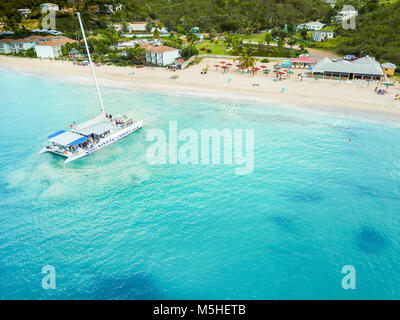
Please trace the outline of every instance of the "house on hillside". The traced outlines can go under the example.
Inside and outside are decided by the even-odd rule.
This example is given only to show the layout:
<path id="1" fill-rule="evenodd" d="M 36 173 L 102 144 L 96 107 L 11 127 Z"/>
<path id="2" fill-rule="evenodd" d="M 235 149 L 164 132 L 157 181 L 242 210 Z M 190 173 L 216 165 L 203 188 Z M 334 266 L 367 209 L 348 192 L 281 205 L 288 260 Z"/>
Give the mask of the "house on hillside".
<path id="1" fill-rule="evenodd" d="M 355 10 L 345 10 L 343 11 L 339 11 L 337 17 L 337 21 L 344 21 L 357 16 L 358 14 L 359 13 Z"/>
<path id="2" fill-rule="evenodd" d="M 58 12 L 59 10 L 59 6 L 57 4 L 49 3 L 43 3 L 45 4 L 41 4 L 40 7 L 43 13 L 44 12 Z"/>
<path id="3" fill-rule="evenodd" d="M 163 28 L 157 28 L 158 32 L 159 30 L 160 35 L 165 35 L 169 33 L 168 29 L 165 27 L 161 27 Z M 153 34 L 156 29 L 154 26 L 151 30 L 151 34 L 152 32 Z"/>
<path id="4" fill-rule="evenodd" d="M 136 22 L 133 22 L 131 25 L 130 23 L 131 33 L 136 32 L 145 32 L 146 30 L 146 26 L 147 22 L 145 21 L 140 21 Z"/>
<path id="5" fill-rule="evenodd" d="M 21 16 L 21 17 L 26 18 L 31 14 L 31 10 L 27 8 L 23 8 L 25 9 L 17 9 L 17 10 Z"/>
<path id="6" fill-rule="evenodd" d="M 393 76 L 397 67 L 395 64 L 391 63 L 385 63 L 381 65 L 383 71 L 386 75 Z"/>
<path id="7" fill-rule="evenodd" d="M 322 31 L 315 31 L 312 36 L 313 41 L 317 42 L 321 42 L 325 40 L 332 39 L 334 36 L 334 32 L 332 31 L 326 31 L 320 30 Z"/>
<path id="8" fill-rule="evenodd" d="M 146 62 L 156 65 L 161 66 L 165 66 L 169 65 L 173 63 L 180 57 L 179 50 L 175 48 L 170 47 L 161 45 L 147 45 L 149 46 L 145 46 L 146 58 Z"/>
<path id="9" fill-rule="evenodd" d="M 333 8 L 334 8 L 336 4 L 336 0 L 324 0 L 325 3 L 328 4 Z"/>
<path id="10" fill-rule="evenodd" d="M 312 21 L 314 22 L 310 22 L 298 25 L 296 28 L 297 31 L 304 28 L 309 31 L 316 31 L 320 30 L 326 26 L 326 25 L 318 21 Z"/>
<path id="11" fill-rule="evenodd" d="M 104 6 L 107 12 L 109 13 L 113 13 L 114 11 L 113 5 L 111 4 L 105 4 Z"/>

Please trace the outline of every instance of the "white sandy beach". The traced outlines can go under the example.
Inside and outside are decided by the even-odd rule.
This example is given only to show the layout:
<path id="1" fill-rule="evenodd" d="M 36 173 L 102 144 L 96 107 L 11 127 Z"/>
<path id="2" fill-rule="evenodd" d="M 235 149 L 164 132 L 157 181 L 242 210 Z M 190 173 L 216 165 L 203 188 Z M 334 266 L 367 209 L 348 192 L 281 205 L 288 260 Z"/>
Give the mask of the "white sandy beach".
<path id="1" fill-rule="evenodd" d="M 96 72 L 100 85 L 124 88 L 128 88 L 168 93 L 199 94 L 225 97 L 232 99 L 255 99 L 261 101 L 277 100 L 288 104 L 328 111 L 351 112 L 360 112 L 383 116 L 390 116 L 400 120 L 400 100 L 394 101 L 394 95 L 400 93 L 400 86 L 390 87 L 387 95 L 377 95 L 374 91 L 376 84 L 364 82 L 354 82 L 305 79 L 301 82 L 296 75 L 304 70 L 296 70 L 290 79 L 274 82 L 272 73 L 266 77 L 261 71 L 257 75 L 239 73 L 232 60 L 224 59 L 208 59 L 202 59 L 201 63 L 179 71 L 174 72 L 161 68 L 153 68 L 145 67 L 141 68 L 106 66 L 96 67 Z M 56 61 L 0 56 L 0 67 L 13 69 L 40 74 L 56 78 L 68 76 L 88 77 L 88 84 L 92 84 L 90 67 L 74 65 L 69 61 Z M 215 69 L 214 64 L 220 64 L 220 60 L 234 64 L 227 73 L 223 74 L 221 68 Z M 210 66 L 208 73 L 204 75 L 199 73 L 206 64 Z M 266 64 L 258 62 L 258 65 L 267 65 L 271 70 L 274 63 Z M 178 75 L 178 79 L 169 79 L 173 75 Z M 281 88 L 285 88 L 283 94 Z"/>

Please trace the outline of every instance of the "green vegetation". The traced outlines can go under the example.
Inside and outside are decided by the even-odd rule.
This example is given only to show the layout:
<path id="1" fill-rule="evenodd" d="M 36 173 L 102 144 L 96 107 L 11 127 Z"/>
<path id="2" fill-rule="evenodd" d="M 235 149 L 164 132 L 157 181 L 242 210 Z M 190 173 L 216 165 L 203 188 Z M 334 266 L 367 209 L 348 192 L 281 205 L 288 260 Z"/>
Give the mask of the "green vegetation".
<path id="1" fill-rule="evenodd" d="M 164 26 L 177 34 L 162 40 L 164 44 L 183 50 L 186 56 L 197 51 L 217 55 L 222 54 L 241 55 L 245 42 L 254 42 L 252 48 L 257 56 L 295 56 L 307 47 L 315 47 L 336 52 L 341 55 L 350 54 L 361 56 L 368 54 L 383 61 L 389 61 L 400 65 L 400 29 L 398 21 L 400 14 L 400 0 L 338 0 L 335 9 L 324 3 L 324 0 L 155 0 L 76 0 L 72 2 L 65 0 L 51 0 L 62 8 L 71 10 L 57 13 L 56 28 L 74 39 L 82 39 L 72 10 L 81 11 L 85 26 L 91 35 L 99 35 L 101 40 L 97 45 L 100 49 L 100 55 L 111 54 L 104 47 L 114 43 L 118 36 L 110 33 L 105 36 L 101 36 L 104 32 L 109 32 L 111 23 L 120 23 L 125 30 L 128 22 L 147 20 L 146 30 L 150 31 L 154 27 L 160 28 Z M 38 7 L 44 0 L 15 0 L 0 2 L 0 19 L 7 29 L 16 31 L 14 38 L 29 35 L 29 31 L 20 28 L 24 25 L 30 28 L 38 25 L 44 15 Z M 318 44 L 311 41 L 312 32 L 304 30 L 295 31 L 296 24 L 319 19 L 329 25 L 326 29 L 335 31 L 336 38 Z M 333 18 L 345 4 L 354 6 L 359 12 L 356 29 L 343 29 L 340 23 L 335 23 Z M 197 43 L 194 35 L 189 32 L 192 27 L 199 27 L 201 31 L 209 33 L 211 38 L 223 34 L 226 41 L 207 41 L 203 43 Z M 125 8 L 117 12 L 107 12 L 105 5 L 121 3 Z M 28 19 L 22 19 L 17 10 L 19 8 L 29 8 L 32 12 Z M 153 35 L 157 38 L 161 35 L 156 30 Z M 186 42 L 178 38 L 186 34 Z M 264 31 L 272 29 L 271 33 Z M 280 41 L 274 42 L 275 37 Z M 301 50 L 295 50 L 298 46 Z"/>
<path id="2" fill-rule="evenodd" d="M 350 29 L 346 30 L 340 28 L 336 30 L 339 37 L 336 41 L 335 51 L 341 54 L 353 54 L 359 56 L 370 55 L 379 60 L 392 62 L 400 66 L 400 27 L 399 23 L 400 11 L 400 1 L 384 2 L 380 3 L 376 0 L 370 0 L 360 10 L 360 14 L 357 18 L 357 25 L 355 30 Z"/>
<path id="3" fill-rule="evenodd" d="M 220 55 L 224 55 L 229 54 L 226 52 L 226 48 L 222 40 L 207 40 L 203 42 L 196 44 L 197 49 L 199 50 L 200 54 L 207 54 Z M 211 52 L 207 51 L 207 49 L 212 51 Z M 204 48 L 206 50 L 201 50 Z"/>

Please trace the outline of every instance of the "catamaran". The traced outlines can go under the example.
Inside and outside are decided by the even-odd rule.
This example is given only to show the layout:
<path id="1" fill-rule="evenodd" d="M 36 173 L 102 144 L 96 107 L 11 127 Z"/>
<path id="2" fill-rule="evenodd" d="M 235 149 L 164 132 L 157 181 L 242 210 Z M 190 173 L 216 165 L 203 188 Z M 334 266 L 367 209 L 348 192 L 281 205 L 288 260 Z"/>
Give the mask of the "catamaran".
<path id="1" fill-rule="evenodd" d="M 101 113 L 92 119 L 76 126 L 74 124 L 72 129 L 68 131 L 62 130 L 48 136 L 48 140 L 49 144 L 40 151 L 40 153 L 50 152 L 67 158 L 64 163 L 67 163 L 76 160 L 90 154 L 118 141 L 143 127 L 143 120 L 136 121 L 125 115 L 119 115 L 113 116 L 105 113 L 103 102 L 95 72 L 82 21 L 79 12 L 77 14 L 85 45 L 92 74 L 96 88 L 101 110 Z"/>

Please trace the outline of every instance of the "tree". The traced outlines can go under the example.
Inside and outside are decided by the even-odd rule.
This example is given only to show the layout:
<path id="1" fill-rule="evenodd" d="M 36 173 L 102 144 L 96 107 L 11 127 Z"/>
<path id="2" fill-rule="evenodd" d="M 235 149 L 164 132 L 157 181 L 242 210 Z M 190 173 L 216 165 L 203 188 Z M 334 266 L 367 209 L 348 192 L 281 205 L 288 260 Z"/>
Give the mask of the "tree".
<path id="1" fill-rule="evenodd" d="M 153 24 L 151 22 L 147 22 L 145 26 L 145 30 L 149 33 L 150 33 L 153 27 Z"/>
<path id="2" fill-rule="evenodd" d="M 281 38 L 279 38 L 277 44 L 278 48 L 281 50 L 282 50 L 285 44 L 285 41 Z"/>
<path id="3" fill-rule="evenodd" d="M 303 39 L 303 40 L 307 40 L 307 30 L 305 28 L 301 28 L 300 30 L 300 34 Z"/>
<path id="4" fill-rule="evenodd" d="M 241 57 L 240 66 L 243 67 L 250 69 L 250 68 L 254 68 L 256 63 L 256 60 L 254 56 L 254 52 L 253 48 L 249 45 L 247 45 L 243 51 L 243 53 Z"/>
<path id="5" fill-rule="evenodd" d="M 131 48 L 127 49 L 127 58 L 134 64 L 140 64 L 144 62 L 145 60 L 145 49 L 138 45 L 134 48 Z"/>
<path id="6" fill-rule="evenodd" d="M 181 56 L 186 60 L 193 56 L 198 54 L 198 52 L 197 48 L 193 45 L 189 45 L 185 47 L 184 47 L 181 52 Z"/>
<path id="7" fill-rule="evenodd" d="M 270 44 L 273 39 L 273 38 L 271 34 L 272 33 L 267 32 L 264 39 L 267 45 L 267 50 L 269 53 Z"/>
<path id="8" fill-rule="evenodd" d="M 195 41 L 199 40 L 198 39 L 197 35 L 191 31 L 189 31 L 188 33 L 187 31 L 186 38 L 187 42 L 191 45 L 193 45 Z"/>
<path id="9" fill-rule="evenodd" d="M 291 38 L 287 41 L 289 42 L 287 42 L 291 49 L 293 49 L 293 46 L 297 44 L 297 41 L 293 38 Z"/>
<path id="10" fill-rule="evenodd" d="M 153 33 L 153 35 L 155 39 L 159 39 L 160 37 L 160 33 L 157 27 L 155 27 Z"/>

